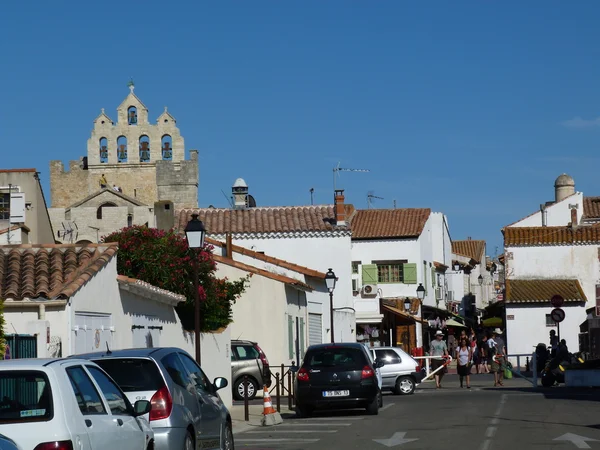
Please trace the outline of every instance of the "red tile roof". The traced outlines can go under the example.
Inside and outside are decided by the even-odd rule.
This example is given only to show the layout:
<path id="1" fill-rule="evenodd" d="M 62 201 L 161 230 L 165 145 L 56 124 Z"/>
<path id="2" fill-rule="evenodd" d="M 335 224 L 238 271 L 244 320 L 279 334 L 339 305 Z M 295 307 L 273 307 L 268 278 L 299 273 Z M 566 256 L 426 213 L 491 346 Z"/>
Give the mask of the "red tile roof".
<path id="1" fill-rule="evenodd" d="M 429 208 L 408 208 L 406 209 L 381 209 L 357 210 L 350 219 L 350 224 L 352 231 L 352 239 L 390 239 L 419 237 L 431 213 Z"/>
<path id="2" fill-rule="evenodd" d="M 583 206 L 583 219 L 595 219 L 600 218 L 600 197 L 584 197 Z"/>
<path id="3" fill-rule="evenodd" d="M 174 293 L 174 292 L 157 287 L 151 284 L 138 279 L 132 278 L 122 275 L 117 275 L 117 282 L 122 285 L 141 291 L 142 295 L 156 295 L 165 300 L 162 301 L 175 307 L 178 303 L 186 301 L 186 297 L 183 295 Z"/>
<path id="4" fill-rule="evenodd" d="M 347 228 L 335 225 L 334 206 L 322 206 L 272 207 L 238 209 L 209 208 L 197 209 L 184 209 L 175 214 L 175 228 L 182 233 L 193 212 L 197 214 L 206 227 L 207 233 L 212 235 L 229 233 L 236 234 L 258 234 L 304 232 L 324 232 Z"/>
<path id="5" fill-rule="evenodd" d="M 566 226 L 558 227 L 509 227 L 502 230 L 504 237 L 505 247 L 522 246 L 542 246 L 565 245 L 600 244 L 600 225 L 595 225 L 591 226 L 579 226 L 574 229 Z"/>
<path id="6" fill-rule="evenodd" d="M 84 246 L 76 244 L 48 245 L 34 245 L 25 244 L 17 245 L 0 246 L 0 298 L 17 300 L 42 298 L 47 299 L 68 299 L 76 292 L 100 270 L 104 267 L 117 252 L 117 246 L 109 244 L 89 244 Z"/>
<path id="7" fill-rule="evenodd" d="M 482 260 L 485 256 L 484 254 L 485 248 L 485 240 L 469 240 L 453 241 L 452 244 L 452 249 L 453 253 L 460 255 L 465 256 L 470 258 L 480 264 Z"/>
<path id="8" fill-rule="evenodd" d="M 436 270 L 445 271 L 449 268 L 448 266 L 442 263 L 435 261 L 434 260 L 433 264 Z"/>
<path id="9" fill-rule="evenodd" d="M 505 281 L 506 295 L 506 303 L 527 303 L 531 302 L 538 303 L 547 303 L 550 307 L 550 300 L 555 295 L 559 295 L 563 297 L 566 302 L 586 302 L 587 299 L 579 282 L 577 279 L 530 279 L 526 280 L 518 279 L 509 279 Z"/>
<path id="10" fill-rule="evenodd" d="M 314 291 L 313 287 L 301 281 L 282 275 L 273 273 L 263 269 L 258 268 L 218 255 L 213 255 L 215 261 L 250 273 L 255 274 L 290 285 L 294 287 L 300 288 L 303 290 Z"/>
<path id="11" fill-rule="evenodd" d="M 237 253 L 241 254 L 281 267 L 309 276 L 317 278 L 325 278 L 326 274 L 306 267 L 302 266 L 277 258 L 270 256 L 233 244 L 232 245 L 232 250 Z M 205 238 L 206 242 L 214 246 L 225 248 L 227 244 L 210 238 Z"/>

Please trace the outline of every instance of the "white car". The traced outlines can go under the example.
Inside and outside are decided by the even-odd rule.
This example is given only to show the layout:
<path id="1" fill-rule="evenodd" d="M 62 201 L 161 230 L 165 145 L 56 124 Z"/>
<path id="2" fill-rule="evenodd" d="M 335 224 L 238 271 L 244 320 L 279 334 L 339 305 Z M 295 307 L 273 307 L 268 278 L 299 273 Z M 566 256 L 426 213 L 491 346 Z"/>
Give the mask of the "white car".
<path id="1" fill-rule="evenodd" d="M 403 350 L 397 347 L 376 347 L 370 349 L 374 359 L 384 362 L 384 366 L 380 369 L 382 377 L 382 390 L 390 390 L 396 394 L 413 394 L 417 385 L 420 384 L 424 377 L 423 371 L 420 370 L 419 363 Z"/>
<path id="2" fill-rule="evenodd" d="M 153 432 L 148 422 L 141 417 L 151 411 L 150 401 L 137 401 L 133 407 L 126 396 L 111 378 L 96 364 L 87 360 L 69 359 L 19 359 L 0 361 L 0 434 L 14 442 L 19 450 L 103 450 L 112 448 L 122 450 L 152 450 L 154 439 Z"/>

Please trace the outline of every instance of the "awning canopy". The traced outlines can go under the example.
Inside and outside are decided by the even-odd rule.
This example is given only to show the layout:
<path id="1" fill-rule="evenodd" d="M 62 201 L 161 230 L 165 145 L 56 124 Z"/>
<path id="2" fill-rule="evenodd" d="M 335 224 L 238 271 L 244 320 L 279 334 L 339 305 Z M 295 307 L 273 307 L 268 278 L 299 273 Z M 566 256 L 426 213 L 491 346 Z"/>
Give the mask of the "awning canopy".
<path id="1" fill-rule="evenodd" d="M 450 318 L 450 319 L 446 321 L 446 326 L 456 327 L 460 327 L 467 328 L 467 326 L 463 324 L 452 318 Z"/>
<path id="2" fill-rule="evenodd" d="M 587 299 L 579 282 L 577 279 L 510 279 L 506 281 L 506 303 L 550 303 L 551 298 L 556 295 L 560 295 L 567 302 L 587 302 Z"/>
<path id="3" fill-rule="evenodd" d="M 482 320 L 482 325 L 486 327 L 499 327 L 503 325 L 503 321 L 502 318 L 498 317 L 493 317 Z"/>
<path id="4" fill-rule="evenodd" d="M 406 320 L 427 324 L 428 322 L 424 320 L 419 317 L 409 314 L 404 311 L 401 310 L 394 307 L 383 304 L 381 306 L 383 310 L 394 314 Z"/>

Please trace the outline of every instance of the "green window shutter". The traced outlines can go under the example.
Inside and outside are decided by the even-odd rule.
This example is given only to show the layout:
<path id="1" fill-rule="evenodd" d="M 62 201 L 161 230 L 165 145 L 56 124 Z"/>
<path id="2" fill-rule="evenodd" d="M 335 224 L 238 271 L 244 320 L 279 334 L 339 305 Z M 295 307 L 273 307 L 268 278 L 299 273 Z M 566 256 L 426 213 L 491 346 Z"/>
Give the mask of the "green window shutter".
<path id="1" fill-rule="evenodd" d="M 288 340 L 289 358 L 292 359 L 294 358 L 294 328 L 293 317 L 289 315 L 288 316 Z"/>
<path id="2" fill-rule="evenodd" d="M 377 284 L 378 280 L 377 265 L 373 264 L 369 264 L 365 265 L 362 265 L 362 285 L 371 284 Z"/>
<path id="3" fill-rule="evenodd" d="M 427 272 L 427 266 L 425 262 L 423 264 L 423 286 L 425 289 L 425 290 L 426 295 L 428 291 Z"/>
<path id="4" fill-rule="evenodd" d="M 436 272 L 434 267 L 432 267 L 431 270 L 432 283 L 432 287 L 435 288 L 436 286 Z"/>
<path id="5" fill-rule="evenodd" d="M 415 263 L 407 263 L 403 264 L 403 282 L 406 284 L 416 284 L 417 282 L 417 264 Z"/>
<path id="6" fill-rule="evenodd" d="M 305 325 L 304 318 L 300 318 L 299 320 L 300 334 L 299 338 L 300 344 L 300 351 L 301 355 L 298 355 L 298 359 L 300 360 L 304 354 L 305 350 L 305 335 L 304 337 L 305 329 Z"/>

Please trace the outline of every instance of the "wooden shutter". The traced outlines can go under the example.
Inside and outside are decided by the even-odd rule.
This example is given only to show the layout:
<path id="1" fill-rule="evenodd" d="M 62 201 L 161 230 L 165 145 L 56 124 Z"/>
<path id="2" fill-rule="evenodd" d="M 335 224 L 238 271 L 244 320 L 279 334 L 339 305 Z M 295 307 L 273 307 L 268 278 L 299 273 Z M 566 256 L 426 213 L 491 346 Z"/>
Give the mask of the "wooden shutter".
<path id="1" fill-rule="evenodd" d="M 406 284 L 416 284 L 417 282 L 417 264 L 415 263 L 407 263 L 403 264 L 403 282 Z"/>
<path id="2" fill-rule="evenodd" d="M 436 286 L 436 272 L 434 267 L 431 267 L 432 286 L 434 289 Z"/>
<path id="3" fill-rule="evenodd" d="M 373 284 L 377 284 L 378 280 L 377 265 L 373 264 L 366 264 L 368 265 L 362 264 L 362 285 Z"/>
<path id="4" fill-rule="evenodd" d="M 292 359 L 294 358 L 294 328 L 293 317 L 289 315 L 288 316 L 288 342 L 289 358 Z"/>
<path id="5" fill-rule="evenodd" d="M 300 318 L 299 321 L 299 325 L 300 329 L 299 333 L 300 333 L 299 339 L 300 343 L 300 355 L 298 355 L 298 359 L 300 360 L 304 354 L 305 350 L 305 323 L 304 318 Z"/>

